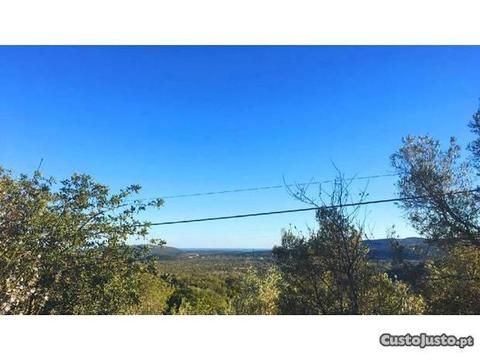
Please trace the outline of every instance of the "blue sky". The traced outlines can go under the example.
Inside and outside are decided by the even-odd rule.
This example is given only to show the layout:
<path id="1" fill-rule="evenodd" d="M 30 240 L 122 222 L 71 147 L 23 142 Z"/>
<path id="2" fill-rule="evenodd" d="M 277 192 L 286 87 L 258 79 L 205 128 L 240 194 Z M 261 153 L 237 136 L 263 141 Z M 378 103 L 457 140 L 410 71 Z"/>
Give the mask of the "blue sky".
<path id="1" fill-rule="evenodd" d="M 476 108 L 480 90 L 480 47 L 135 47 L 0 47 L 0 164 L 17 172 L 32 172 L 44 157 L 43 172 L 61 179 L 74 172 L 86 172 L 115 190 L 135 182 L 144 186 L 140 197 L 147 197 L 281 184 L 284 178 L 290 182 L 332 179 L 335 175 L 334 163 L 348 176 L 367 176 L 390 172 L 389 157 L 400 145 L 401 137 L 410 134 L 429 134 L 445 142 L 453 134 L 464 145 L 472 138 L 466 125 Z M 163 237 L 169 245 L 181 247 L 268 247 L 279 243 L 281 230 L 291 224 L 301 228 L 314 225 L 312 212 L 217 222 L 159 227 L 152 230 L 153 235 Z M 146 213 L 145 218 L 160 221 L 274 210 L 304 206 L 289 197 L 284 189 L 168 200 L 163 209 Z M 369 206 L 367 221 L 374 237 L 383 237 L 387 228 L 395 223 L 400 236 L 415 235 L 394 205 Z M 370 200 L 395 196 L 394 177 L 369 181 Z M 356 181 L 352 190 L 364 188 L 366 181 Z"/>

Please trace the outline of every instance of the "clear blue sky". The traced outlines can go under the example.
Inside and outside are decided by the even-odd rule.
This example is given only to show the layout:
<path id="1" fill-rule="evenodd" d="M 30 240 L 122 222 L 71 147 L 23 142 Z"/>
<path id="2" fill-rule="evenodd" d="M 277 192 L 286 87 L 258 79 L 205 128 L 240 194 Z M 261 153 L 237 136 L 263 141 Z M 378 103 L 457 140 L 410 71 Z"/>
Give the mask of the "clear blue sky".
<path id="1" fill-rule="evenodd" d="M 284 176 L 290 182 L 330 179 L 335 175 L 332 161 L 348 176 L 366 176 L 390 172 L 389 155 L 399 147 L 401 137 L 408 134 L 430 134 L 445 142 L 451 134 L 457 136 L 462 145 L 472 139 L 466 125 L 476 108 L 480 90 L 480 47 L 0 47 L 0 164 L 17 172 L 32 172 L 44 157 L 43 171 L 60 179 L 75 171 L 88 173 L 115 189 L 134 183 L 142 184 L 144 197 L 282 184 Z M 311 213 L 155 228 L 152 233 L 179 247 L 269 247 L 279 242 L 281 229 L 293 224 L 301 228 L 314 224 Z M 266 191 L 168 200 L 162 210 L 145 214 L 150 220 L 159 221 L 273 210 L 303 206 L 288 196 L 284 190 Z M 375 237 L 383 237 L 387 227 L 395 223 L 401 236 L 415 235 L 393 204 L 368 207 L 368 222 Z M 370 199 L 392 197 L 395 191 L 392 177 L 369 181 Z M 359 189 L 366 185 L 364 180 L 353 184 Z"/>

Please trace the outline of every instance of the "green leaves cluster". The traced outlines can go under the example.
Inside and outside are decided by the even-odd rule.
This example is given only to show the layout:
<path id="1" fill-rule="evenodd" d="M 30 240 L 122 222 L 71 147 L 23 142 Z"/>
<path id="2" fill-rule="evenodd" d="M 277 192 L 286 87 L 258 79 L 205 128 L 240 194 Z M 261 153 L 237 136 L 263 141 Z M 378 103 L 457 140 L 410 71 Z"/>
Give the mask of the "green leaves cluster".
<path id="1" fill-rule="evenodd" d="M 279 314 L 279 310 L 278 306 L 280 294 L 281 279 L 281 275 L 275 267 L 268 268 L 263 274 L 251 266 L 242 278 L 239 285 L 238 291 L 233 300 L 233 304 L 236 314 L 243 315 L 274 315 Z"/>
<path id="2" fill-rule="evenodd" d="M 448 251 L 444 256 L 437 260 L 427 262 L 428 275 L 425 281 L 424 295 L 427 300 L 429 313 L 436 314 L 480 315 L 480 248 L 473 246 L 456 246 Z"/>
<path id="3" fill-rule="evenodd" d="M 392 156 L 392 165 L 399 174 L 398 188 L 400 197 L 408 199 L 400 203 L 410 221 L 420 234 L 427 238 L 438 246 L 448 247 L 453 244 L 466 243 L 480 245 L 478 234 L 480 230 L 480 209 L 479 194 L 471 191 L 476 189 L 472 163 L 462 159 L 460 148 L 455 139 L 451 139 L 447 150 L 443 152 L 439 142 L 427 136 L 414 137 L 410 136 L 404 139 L 402 148 Z"/>
<path id="4" fill-rule="evenodd" d="M 51 178 L 45 178 L 37 171 L 31 178 L 25 175 L 15 178 L 12 173 L 0 168 L 0 313 L 7 314 L 108 314 L 119 313 L 138 302 L 140 285 L 139 274 L 149 271 L 147 264 L 137 262 L 138 250 L 126 245 L 126 239 L 145 239 L 149 227 L 136 218 L 148 206 L 161 206 L 161 200 L 146 205 L 139 202 L 123 205 L 130 195 L 138 193 L 140 186 L 131 186 L 115 194 L 111 194 L 109 188 L 94 181 L 90 176 L 77 174 L 59 183 Z"/>
<path id="5" fill-rule="evenodd" d="M 281 246 L 274 248 L 274 257 L 284 280 L 280 304 L 281 312 L 285 314 L 351 314 L 415 314 L 424 312 L 424 304 L 422 298 L 414 294 L 406 283 L 391 279 L 368 261 L 368 249 L 362 242 L 362 232 L 350 223 L 342 213 L 335 209 L 330 210 L 320 209 L 317 215 L 320 230 L 311 232 L 306 236 L 289 231 L 284 233 Z"/>

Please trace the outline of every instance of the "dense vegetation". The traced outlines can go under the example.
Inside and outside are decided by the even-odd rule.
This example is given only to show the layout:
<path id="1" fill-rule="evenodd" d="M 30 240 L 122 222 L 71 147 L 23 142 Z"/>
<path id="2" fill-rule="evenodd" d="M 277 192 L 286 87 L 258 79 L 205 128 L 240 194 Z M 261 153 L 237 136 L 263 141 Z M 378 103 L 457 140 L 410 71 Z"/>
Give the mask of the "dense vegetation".
<path id="1" fill-rule="evenodd" d="M 469 155 L 464 157 L 454 138 L 444 151 L 439 142 L 427 136 L 404 138 L 402 147 L 391 157 L 392 165 L 399 175 L 398 194 L 403 200 L 400 204 L 411 224 L 429 243 L 431 249 L 420 256 L 408 256 L 404 245 L 391 235 L 391 257 L 372 262 L 365 240 L 364 221 L 359 221 L 359 207 L 344 207 L 351 199 L 348 182 L 340 175 L 330 193 L 322 192 L 318 198 L 310 198 L 305 188 L 288 189 L 293 196 L 318 208 L 316 215 L 317 227 L 304 234 L 293 229 L 284 231 L 280 244 L 268 257 L 211 255 L 204 257 L 161 259 L 151 254 L 151 248 L 128 246 L 130 240 L 159 242 L 147 238 L 150 224 L 139 221 L 138 215 L 148 207 L 162 207 L 162 201 L 146 203 L 128 200 L 141 189 L 134 185 L 115 194 L 88 176 L 76 174 L 59 183 L 36 172 L 31 177 L 24 175 L 17 177 L 0 167 L 0 314 L 339 314 L 480 314 L 480 195 L 477 183 L 480 173 L 480 111 L 474 115 L 470 126 L 476 138 L 468 147 Z"/>

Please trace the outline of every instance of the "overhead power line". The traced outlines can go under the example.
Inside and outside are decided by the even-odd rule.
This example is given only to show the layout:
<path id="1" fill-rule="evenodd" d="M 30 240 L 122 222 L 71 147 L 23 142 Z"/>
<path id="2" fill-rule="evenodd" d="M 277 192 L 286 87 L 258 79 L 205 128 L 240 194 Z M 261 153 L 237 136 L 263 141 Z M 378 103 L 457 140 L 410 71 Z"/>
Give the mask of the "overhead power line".
<path id="1" fill-rule="evenodd" d="M 180 224 L 204 222 L 234 219 L 253 217 L 266 216 L 281 214 L 314 211 L 321 209 L 331 209 L 351 207 L 370 205 L 404 201 L 420 200 L 423 199 L 428 198 L 428 196 L 418 196 L 416 197 L 409 197 L 384 199 L 367 201 L 356 202 L 338 205 L 333 205 L 318 207 L 299 208 L 283 210 L 263 212 L 251 213 L 235 215 L 212 217 L 163 222 L 151 223 L 147 225 L 154 226 L 160 226 Z M 447 193 L 449 195 L 464 194 L 469 193 L 480 192 L 480 189 L 476 189 L 472 190 L 466 190 Z"/>
<path id="2" fill-rule="evenodd" d="M 148 198 L 139 199 L 136 201 L 150 201 L 160 199 L 170 199 L 192 197 L 208 196 L 215 195 L 233 193 L 248 192 L 268 190 L 276 189 L 295 186 L 299 186 L 318 185 L 323 184 L 334 183 L 336 180 L 325 180 L 321 181 L 314 181 L 308 182 L 287 184 L 267 186 L 244 188 L 233 189 L 216 191 L 205 192 L 191 193 L 168 195 Z M 399 175 L 396 173 L 390 173 L 388 174 L 384 174 L 367 176 L 359 177 L 354 177 L 343 179 L 347 181 L 365 180 L 389 177 L 393 177 Z"/>

